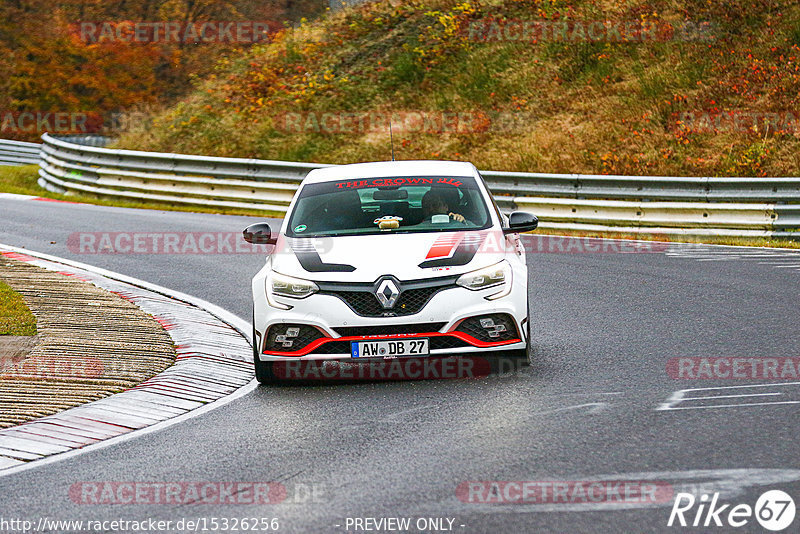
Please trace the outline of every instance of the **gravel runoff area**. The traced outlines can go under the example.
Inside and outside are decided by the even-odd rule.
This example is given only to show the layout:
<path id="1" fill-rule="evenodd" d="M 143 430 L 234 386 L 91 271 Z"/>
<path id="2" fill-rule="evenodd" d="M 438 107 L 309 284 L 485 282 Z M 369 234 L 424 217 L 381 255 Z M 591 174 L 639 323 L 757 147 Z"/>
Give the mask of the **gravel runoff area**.
<path id="1" fill-rule="evenodd" d="M 0 362 L 0 428 L 10 427 L 111 395 L 130 388 L 168 368 L 175 362 L 176 354 L 173 340 L 155 319 L 127 300 L 87 282 L 64 273 L 54 272 L 0 255 L 0 279 L 22 295 L 25 302 L 37 319 L 38 334 L 35 345 Z"/>

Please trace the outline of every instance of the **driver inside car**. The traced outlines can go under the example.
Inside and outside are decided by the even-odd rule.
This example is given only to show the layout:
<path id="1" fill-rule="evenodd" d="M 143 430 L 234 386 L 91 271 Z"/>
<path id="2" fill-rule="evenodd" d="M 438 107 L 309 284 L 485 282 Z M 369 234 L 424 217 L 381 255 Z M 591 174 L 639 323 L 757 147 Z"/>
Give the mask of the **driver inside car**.
<path id="1" fill-rule="evenodd" d="M 437 192 L 431 189 L 423 195 L 421 202 L 423 217 L 423 221 L 428 222 L 432 222 L 435 215 L 447 215 L 453 220 L 461 223 L 465 223 L 464 216 L 450 211 L 447 203 L 443 197 Z"/>

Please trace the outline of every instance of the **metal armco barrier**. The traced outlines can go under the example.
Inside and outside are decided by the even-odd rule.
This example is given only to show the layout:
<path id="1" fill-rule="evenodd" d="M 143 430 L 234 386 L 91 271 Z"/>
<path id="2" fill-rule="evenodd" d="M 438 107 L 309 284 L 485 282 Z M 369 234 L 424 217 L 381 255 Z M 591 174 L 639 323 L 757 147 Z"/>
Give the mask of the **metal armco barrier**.
<path id="1" fill-rule="evenodd" d="M 40 144 L 17 141 L 0 139 L 0 165 L 26 165 L 39 163 L 39 155 L 41 148 Z"/>
<path id="2" fill-rule="evenodd" d="M 538 216 L 542 228 L 576 231 L 640 233 L 687 236 L 800 237 L 800 177 L 772 178 L 610 176 L 606 175 L 575 175 L 481 171 L 501 208 L 507 211 L 518 209 L 529 211 Z M 41 150 L 39 185 L 56 193 L 81 192 L 121 198 L 154 200 L 182 204 L 255 209 L 284 213 L 298 185 L 310 170 L 328 165 L 304 163 L 106 149 L 76 144 L 44 134 Z"/>

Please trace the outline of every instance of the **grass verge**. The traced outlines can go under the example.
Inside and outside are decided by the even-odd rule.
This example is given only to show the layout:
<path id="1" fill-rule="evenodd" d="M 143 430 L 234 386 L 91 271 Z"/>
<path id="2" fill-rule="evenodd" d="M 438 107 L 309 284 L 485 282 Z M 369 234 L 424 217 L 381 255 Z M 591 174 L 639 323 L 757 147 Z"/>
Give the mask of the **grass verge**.
<path id="1" fill-rule="evenodd" d="M 37 333 L 36 324 L 36 319 L 25 303 L 21 295 L 13 290 L 4 282 L 0 282 L 0 335 L 27 336 L 32 336 Z"/>

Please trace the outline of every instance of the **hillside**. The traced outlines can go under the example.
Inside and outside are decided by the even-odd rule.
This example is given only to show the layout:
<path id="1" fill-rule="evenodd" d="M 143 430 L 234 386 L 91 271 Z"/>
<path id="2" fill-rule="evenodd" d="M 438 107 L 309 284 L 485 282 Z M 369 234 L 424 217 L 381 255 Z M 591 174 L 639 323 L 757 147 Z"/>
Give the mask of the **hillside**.
<path id="1" fill-rule="evenodd" d="M 193 79 L 203 79 L 217 61 L 248 47 L 255 37 L 226 30 L 237 25 L 250 29 L 256 22 L 269 29 L 256 37 L 265 39 L 286 22 L 325 10 L 319 0 L 142 0 L 135 2 L 104 2 L 97 0 L 62 0 L 54 3 L 37 0 L 8 0 L 0 3 L 0 137 L 36 141 L 44 129 L 66 133 L 105 133 L 114 135 L 127 128 L 130 119 L 171 104 L 191 90 Z M 168 23 L 184 29 L 202 29 L 206 20 L 212 23 L 204 41 L 185 32 L 172 34 L 166 39 L 166 31 L 135 34 L 136 24 L 144 27 Z M 80 127 L 62 127 L 52 118 L 35 122 L 24 117 L 45 117 L 49 114 L 74 114 Z"/>
<path id="2" fill-rule="evenodd" d="M 153 125 L 123 137 L 118 146 L 141 149 L 318 162 L 349 162 L 389 158 L 388 118 L 394 115 L 395 153 L 399 159 L 423 158 L 466 159 L 483 168 L 523 171 L 671 175 L 796 175 L 800 169 L 800 6 L 787 0 L 755 0 L 745 3 L 716 0 L 670 0 L 609 2 L 601 0 L 494 0 L 485 2 L 452 0 L 378 1 L 281 32 L 272 43 L 255 45 L 240 56 L 223 58 L 188 98 L 156 115 Z"/>

